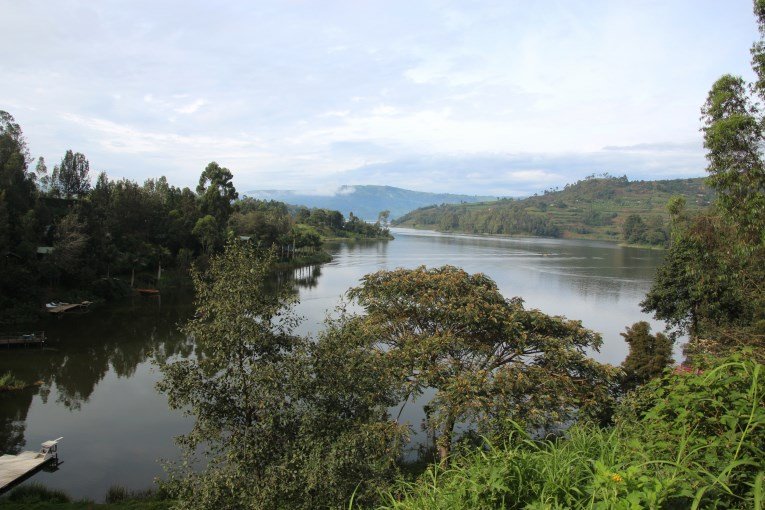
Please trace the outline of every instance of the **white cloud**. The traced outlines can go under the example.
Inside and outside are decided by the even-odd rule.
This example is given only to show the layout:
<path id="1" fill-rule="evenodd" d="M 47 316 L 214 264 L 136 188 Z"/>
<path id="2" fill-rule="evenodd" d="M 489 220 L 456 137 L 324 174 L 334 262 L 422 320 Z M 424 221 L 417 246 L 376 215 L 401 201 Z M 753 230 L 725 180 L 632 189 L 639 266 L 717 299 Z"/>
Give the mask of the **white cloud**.
<path id="1" fill-rule="evenodd" d="M 639 3 L 588 0 L 527 2 L 519 0 L 468 5 L 461 2 L 285 2 L 266 0 L 254 8 L 247 2 L 227 2 L 211 9 L 208 2 L 169 0 L 158 10 L 130 3 L 95 3 L 75 0 L 64 4 L 0 0 L 6 38 L 15 44 L 1 48 L 0 109 L 8 109 L 22 125 L 33 153 L 55 161 L 68 147 L 86 153 L 95 167 L 138 180 L 148 175 L 175 174 L 182 185 L 192 184 L 206 162 L 215 159 L 230 166 L 237 180 L 252 188 L 335 188 L 354 179 L 444 191 L 519 190 L 562 184 L 597 170 L 646 177 L 701 175 L 705 163 L 699 142 L 699 108 L 715 78 L 727 72 L 750 76 L 748 47 L 757 36 L 749 0 L 685 0 Z"/>
<path id="2" fill-rule="evenodd" d="M 185 114 L 191 114 L 196 112 L 200 108 L 206 104 L 206 101 L 202 99 L 197 99 L 191 103 L 177 108 L 176 107 L 174 111 L 178 113 Z"/>

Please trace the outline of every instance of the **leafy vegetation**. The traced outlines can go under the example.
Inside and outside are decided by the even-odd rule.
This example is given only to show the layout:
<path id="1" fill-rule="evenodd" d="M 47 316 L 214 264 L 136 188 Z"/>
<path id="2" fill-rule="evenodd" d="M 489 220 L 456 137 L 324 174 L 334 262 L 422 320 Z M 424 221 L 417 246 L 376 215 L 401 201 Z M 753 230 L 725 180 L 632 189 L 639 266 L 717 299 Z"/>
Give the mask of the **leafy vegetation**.
<path id="1" fill-rule="evenodd" d="M 659 332 L 654 335 L 650 334 L 651 327 L 645 320 L 634 324 L 621 334 L 629 347 L 629 352 L 621 367 L 624 372 L 622 388 L 630 390 L 642 385 L 659 376 L 673 362 L 672 355 L 673 342 L 671 338 Z"/>
<path id="2" fill-rule="evenodd" d="M 367 335 L 394 368 L 396 379 L 402 382 L 408 398 L 417 398 L 427 387 L 437 391 L 426 410 L 428 427 L 436 437 L 440 461 L 445 464 L 456 439 L 455 427 L 460 421 L 474 424 L 485 433 L 496 433 L 507 420 L 521 421 L 526 427 L 542 427 L 566 421 L 575 415 L 595 414 L 608 403 L 615 372 L 586 356 L 586 349 L 597 349 L 601 342 L 600 336 L 582 327 L 581 323 L 547 315 L 537 310 L 525 310 L 521 298 L 505 299 L 493 281 L 482 274 L 470 275 L 457 267 L 446 266 L 429 270 L 423 267 L 412 270 L 383 271 L 365 276 L 360 286 L 350 290 L 349 295 L 357 300 L 366 313 L 351 322 L 352 328 L 360 328 L 360 334 Z"/>
<path id="3" fill-rule="evenodd" d="M 22 389 L 27 386 L 24 382 L 20 380 L 13 376 L 12 372 L 7 372 L 4 374 L 0 374 L 0 392 L 5 391 L 10 391 L 15 390 Z"/>
<path id="4" fill-rule="evenodd" d="M 543 194 L 520 200 L 505 199 L 488 203 L 430 206 L 415 210 L 395 220 L 394 225 L 471 233 L 583 238 L 620 241 L 635 244 L 664 246 L 668 241 L 666 204 L 675 195 L 684 196 L 690 209 L 697 210 L 710 204 L 713 194 L 704 184 L 702 179 L 684 179 L 660 181 L 629 181 L 626 177 L 592 176 L 561 189 L 546 190 Z"/>
<path id="5" fill-rule="evenodd" d="M 192 273 L 197 296 L 198 316 L 185 326 L 185 332 L 195 338 L 199 351 L 199 357 L 162 365 L 163 379 L 158 388 L 168 394 L 171 407 L 187 410 L 195 419 L 194 429 L 178 441 L 184 452 L 184 461 L 169 466 L 170 478 L 164 488 L 186 508 L 312 508 L 339 504 L 355 493 L 358 501 L 367 501 L 394 478 L 404 430 L 386 417 L 386 408 L 397 403 L 397 397 L 375 353 L 364 348 L 363 339 L 332 326 L 314 343 L 291 333 L 297 320 L 291 311 L 292 295 L 287 287 L 269 289 L 267 276 L 275 259 L 274 251 L 262 252 L 249 243 L 230 241 L 222 254 L 212 257 L 208 271 Z"/>
<path id="6" fill-rule="evenodd" d="M 569 429 L 563 437 L 540 441 L 532 439 L 520 428 L 501 443 L 467 450 L 447 470 L 433 466 L 415 482 L 401 483 L 379 508 L 400 509 L 589 508 L 618 509 L 649 508 L 761 508 L 765 497 L 764 445 L 765 441 L 765 384 L 763 366 L 741 356 L 704 363 L 697 373 L 669 374 L 643 387 L 621 407 L 616 427 L 605 430 L 584 422 Z"/>

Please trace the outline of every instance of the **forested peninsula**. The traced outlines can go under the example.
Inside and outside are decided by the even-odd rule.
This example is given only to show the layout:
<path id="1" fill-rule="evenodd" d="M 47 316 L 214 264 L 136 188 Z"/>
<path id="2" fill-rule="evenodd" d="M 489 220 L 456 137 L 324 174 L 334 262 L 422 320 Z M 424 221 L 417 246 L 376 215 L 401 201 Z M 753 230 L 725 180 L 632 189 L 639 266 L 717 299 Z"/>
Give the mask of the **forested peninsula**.
<path id="1" fill-rule="evenodd" d="M 482 203 L 444 204 L 420 208 L 394 220 L 393 225 L 473 234 L 524 235 L 617 241 L 632 245 L 668 246 L 670 237 L 670 215 L 666 204 L 674 197 L 684 198 L 688 210 L 698 211 L 708 207 L 714 199 L 714 191 L 702 178 L 649 181 L 630 181 L 626 176 L 616 177 L 607 174 L 593 175 L 575 183 L 566 185 L 563 189 L 552 188 L 524 199 L 504 199 Z"/>
<path id="2" fill-rule="evenodd" d="M 173 186 L 163 177 L 147 180 L 142 184 L 127 179 L 111 180 L 104 171 L 97 174 L 94 183 L 89 161 L 83 154 L 69 150 L 50 172 L 44 158 L 32 159 L 20 126 L 8 112 L 0 111 L 0 321 L 0 325 L 34 321 L 49 301 L 107 300 L 126 295 L 135 285 L 156 286 L 164 269 L 185 275 L 193 263 L 204 268 L 210 257 L 221 250 L 227 239 L 233 236 L 266 248 L 275 247 L 281 265 L 297 265 L 328 261 L 330 256 L 320 248 L 325 239 L 392 238 L 385 224 L 367 223 L 351 213 L 347 219 L 338 211 L 293 207 L 280 202 L 240 197 L 232 182 L 233 174 L 213 161 L 202 170 L 196 190 Z"/>

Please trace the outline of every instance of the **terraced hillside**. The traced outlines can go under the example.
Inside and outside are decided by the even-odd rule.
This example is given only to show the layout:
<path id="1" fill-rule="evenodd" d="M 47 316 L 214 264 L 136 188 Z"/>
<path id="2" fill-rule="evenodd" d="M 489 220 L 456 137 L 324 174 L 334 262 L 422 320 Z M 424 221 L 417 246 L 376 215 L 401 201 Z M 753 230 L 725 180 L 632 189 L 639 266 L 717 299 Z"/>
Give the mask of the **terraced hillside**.
<path id="1" fill-rule="evenodd" d="M 455 232 L 597 239 L 642 244 L 661 245 L 666 242 L 668 218 L 667 203 L 674 196 L 683 196 L 690 211 L 707 207 L 713 199 L 713 192 L 705 186 L 703 178 L 650 181 L 630 181 L 625 177 L 593 176 L 559 190 L 547 190 L 542 194 L 518 200 L 504 199 L 498 201 L 468 204 L 445 204 L 420 208 L 410 212 L 395 221 L 393 225 Z"/>

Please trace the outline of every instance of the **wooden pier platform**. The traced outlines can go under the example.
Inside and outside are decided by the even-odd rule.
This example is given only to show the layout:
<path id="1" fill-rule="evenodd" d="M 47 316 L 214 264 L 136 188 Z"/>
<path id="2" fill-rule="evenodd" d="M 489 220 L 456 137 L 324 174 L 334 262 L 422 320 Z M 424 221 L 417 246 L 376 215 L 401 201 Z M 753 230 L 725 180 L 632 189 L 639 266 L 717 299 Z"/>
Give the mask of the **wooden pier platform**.
<path id="1" fill-rule="evenodd" d="M 16 455 L 4 455 L 0 456 L 0 493 L 17 481 L 29 473 L 38 469 L 48 462 L 52 460 L 51 457 L 47 459 L 36 452 L 26 451 Z"/>
<path id="2" fill-rule="evenodd" d="M 45 342 L 45 332 L 34 332 L 32 333 L 22 333 L 0 334 L 0 347 L 26 347 L 33 346 L 42 347 Z"/>
<path id="3" fill-rule="evenodd" d="M 42 443 L 42 448 L 40 452 L 24 451 L 17 455 L 4 455 L 0 456 L 0 494 L 8 490 L 14 485 L 30 476 L 36 472 L 49 462 L 58 462 L 57 449 L 57 443 L 63 438 L 58 439 Z"/>

